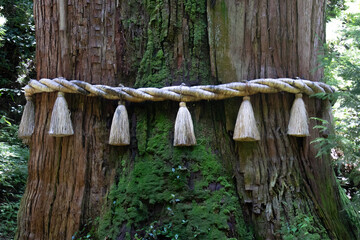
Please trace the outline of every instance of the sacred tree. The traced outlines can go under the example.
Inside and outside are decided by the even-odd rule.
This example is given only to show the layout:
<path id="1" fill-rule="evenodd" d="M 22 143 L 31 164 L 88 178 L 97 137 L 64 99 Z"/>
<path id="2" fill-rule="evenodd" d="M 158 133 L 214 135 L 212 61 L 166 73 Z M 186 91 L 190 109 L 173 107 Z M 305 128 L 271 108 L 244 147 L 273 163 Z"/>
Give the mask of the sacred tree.
<path id="1" fill-rule="evenodd" d="M 316 157 L 317 151 L 311 141 L 329 134 L 312 128 L 319 123 L 310 117 L 331 120 L 329 101 L 308 96 L 320 91 L 331 92 L 331 88 L 319 82 L 324 74 L 317 61 L 325 38 L 325 0 L 168 0 L 128 0 L 39 0 L 34 2 L 37 47 L 36 58 L 37 81 L 32 81 L 26 89 L 29 106 L 34 108 L 34 120 L 30 127 L 31 133 L 25 136 L 30 146 L 29 175 L 18 218 L 17 239 L 70 239 L 88 235 L 92 239 L 283 239 L 357 239 L 358 230 L 352 223 L 335 179 L 329 156 Z M 300 134 L 290 134 L 288 127 L 292 117 L 300 121 L 291 111 L 294 100 L 302 107 L 307 132 Z M 119 121 L 126 129 L 127 141 L 114 143 L 110 138 L 113 123 Z M 239 138 L 236 127 L 248 119 L 251 123 L 242 126 L 244 131 L 255 130 L 255 136 Z M 67 133 L 56 135 L 56 128 L 67 119 Z M 176 121 L 180 134 L 186 131 L 185 144 L 179 140 L 174 127 Z M 244 110 L 238 114 L 241 102 Z M 64 109 L 59 110 L 60 101 Z"/>

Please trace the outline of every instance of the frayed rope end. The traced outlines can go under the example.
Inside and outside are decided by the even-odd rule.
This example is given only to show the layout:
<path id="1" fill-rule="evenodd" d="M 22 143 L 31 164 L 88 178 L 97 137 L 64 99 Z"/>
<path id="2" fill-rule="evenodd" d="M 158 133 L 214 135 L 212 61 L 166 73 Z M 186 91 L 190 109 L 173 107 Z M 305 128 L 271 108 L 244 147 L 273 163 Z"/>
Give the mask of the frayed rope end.
<path id="1" fill-rule="evenodd" d="M 31 97 L 29 96 L 26 97 L 27 102 L 24 108 L 23 114 L 21 120 L 19 127 L 18 133 L 18 137 L 22 139 L 29 139 L 32 135 L 34 131 L 35 123 L 35 107 Z"/>
<path id="2" fill-rule="evenodd" d="M 296 97 L 291 109 L 291 113 L 288 128 L 288 135 L 299 137 L 304 137 L 309 136 L 308 117 L 304 102 L 302 98 L 302 94 L 296 94 Z"/>
<path id="3" fill-rule="evenodd" d="M 180 105 L 179 111 L 178 111 L 175 123 L 174 141 L 173 145 L 176 146 L 191 146 L 196 145 L 196 140 L 194 132 L 193 124 L 190 112 L 189 111 L 186 106 L 186 102 L 182 102 L 178 105 Z"/>
<path id="4" fill-rule="evenodd" d="M 128 115 L 126 108 L 124 105 L 124 103 L 120 101 L 118 106 L 115 111 L 113 118 L 111 127 L 110 131 L 109 142 L 110 145 L 120 146 L 129 145 L 130 143 L 130 133 Z"/>
<path id="5" fill-rule="evenodd" d="M 51 117 L 49 135 L 56 137 L 61 137 L 73 135 L 74 133 L 72 124 L 70 114 L 66 100 L 64 96 L 64 93 L 58 91 L 58 95 L 56 100 L 54 106 Z"/>
<path id="6" fill-rule="evenodd" d="M 234 131 L 233 139 L 236 141 L 259 141 L 260 139 L 260 134 L 257 127 L 255 118 L 252 106 L 250 101 L 250 97 L 246 96 L 245 96 L 241 105 L 238 113 Z"/>

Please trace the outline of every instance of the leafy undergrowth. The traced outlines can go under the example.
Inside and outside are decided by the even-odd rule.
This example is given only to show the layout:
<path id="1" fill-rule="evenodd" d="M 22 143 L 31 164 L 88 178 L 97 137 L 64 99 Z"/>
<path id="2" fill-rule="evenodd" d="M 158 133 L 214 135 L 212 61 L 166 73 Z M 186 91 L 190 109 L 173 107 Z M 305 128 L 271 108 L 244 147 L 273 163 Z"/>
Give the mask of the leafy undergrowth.
<path id="1" fill-rule="evenodd" d="M 328 41 L 324 48 L 324 55 L 321 59 L 321 63 L 324 68 L 324 81 L 334 87 L 337 91 L 331 95 L 323 95 L 321 99 L 337 100 L 333 108 L 334 119 L 333 124 L 334 131 L 328 131 L 329 123 L 323 120 L 319 119 L 321 126 L 317 126 L 320 130 L 324 132 L 324 137 L 316 139 L 316 142 L 319 149 L 319 155 L 330 154 L 334 160 L 334 165 L 335 173 L 342 187 L 345 191 L 347 196 L 351 199 L 351 203 L 358 213 L 358 219 L 360 219 L 360 133 L 360 56 L 360 46 L 359 42 L 360 38 L 360 13 L 353 13 L 345 11 L 338 14 L 338 19 L 334 20 L 339 22 L 338 31 L 334 34 L 338 37 L 333 40 Z"/>
<path id="2" fill-rule="evenodd" d="M 27 177 L 27 169 L 28 149 L 16 138 L 17 126 L 12 124 L 4 117 L 0 119 L 1 130 L 0 128 L 0 239 L 13 239 L 15 234 L 17 217 L 21 197 L 24 191 Z"/>
<path id="3" fill-rule="evenodd" d="M 317 226 L 314 220 L 313 216 L 310 215 L 300 214 L 295 217 L 296 218 L 290 219 L 290 223 L 286 223 L 286 221 L 282 221 L 282 226 L 279 232 L 284 240 L 300 239 L 317 240 L 322 240 L 329 239 L 327 236 L 326 230 L 321 226 Z"/>

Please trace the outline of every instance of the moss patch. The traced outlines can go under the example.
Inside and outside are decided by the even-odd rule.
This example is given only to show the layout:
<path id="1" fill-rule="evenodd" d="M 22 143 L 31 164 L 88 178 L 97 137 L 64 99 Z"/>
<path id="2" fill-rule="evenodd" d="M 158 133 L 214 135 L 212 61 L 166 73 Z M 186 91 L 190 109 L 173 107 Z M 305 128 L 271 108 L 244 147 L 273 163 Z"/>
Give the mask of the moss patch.
<path id="1" fill-rule="evenodd" d="M 178 1 L 172 2 L 170 7 L 168 1 L 160 0 L 144 0 L 143 6 L 148 16 L 147 34 L 145 46 L 145 51 L 141 59 L 137 74 L 135 87 L 162 87 L 173 83 L 177 84 L 183 82 L 193 84 L 202 82 L 204 84 L 210 82 L 210 67 L 207 31 L 206 4 L 205 0 L 198 1 L 194 0 Z"/>
<path id="2" fill-rule="evenodd" d="M 282 226 L 279 232 L 284 240 L 300 239 L 317 240 L 325 240 L 330 239 L 324 227 L 321 225 L 316 224 L 313 216 L 301 213 L 292 218 L 289 222 L 282 221 Z"/>
<path id="3" fill-rule="evenodd" d="M 146 118 L 146 111 L 138 112 L 137 131 L 142 139 L 146 138 L 146 144 L 139 145 L 139 152 L 134 161 L 132 172 L 119 171 L 119 180 L 111 189 L 107 198 L 107 206 L 100 220 L 97 234 L 99 239 L 115 239 L 120 235 L 126 235 L 128 239 L 252 239 L 253 234 L 246 226 L 241 209 L 231 178 L 222 165 L 220 157 L 213 153 L 208 146 L 207 138 L 198 137 L 198 146 L 188 148 L 173 148 L 171 142 L 173 127 L 173 120 L 169 118 L 168 109 L 164 109 L 160 106 L 153 110 L 153 119 Z M 151 109 L 148 105 L 146 109 Z"/>

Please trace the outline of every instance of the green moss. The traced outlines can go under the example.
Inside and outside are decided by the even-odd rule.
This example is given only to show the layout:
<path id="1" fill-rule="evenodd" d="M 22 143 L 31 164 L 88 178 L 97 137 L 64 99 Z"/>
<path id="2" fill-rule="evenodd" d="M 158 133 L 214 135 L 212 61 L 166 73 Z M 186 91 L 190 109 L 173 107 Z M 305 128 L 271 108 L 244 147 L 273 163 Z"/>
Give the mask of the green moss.
<path id="1" fill-rule="evenodd" d="M 147 109 L 152 112 L 154 117 L 146 121 L 147 111 L 138 112 L 137 134 L 141 131 L 148 132 L 139 136 L 146 140 L 146 144 L 139 145 L 139 151 L 133 163 L 133 170 L 128 173 L 124 171 L 119 172 L 119 180 L 111 189 L 107 198 L 107 205 L 100 220 L 97 234 L 99 239 L 116 239 L 125 226 L 128 233 L 128 239 L 228 239 L 232 238 L 239 239 L 252 239 L 252 232 L 247 228 L 243 218 L 239 201 L 229 175 L 224 169 L 220 158 L 209 149 L 207 138 L 198 137 L 198 146 L 183 148 L 173 148 L 171 141 L 171 134 L 173 130 L 173 120 L 169 118 L 167 109 L 160 106 L 153 109 L 147 105 Z"/>
<path id="2" fill-rule="evenodd" d="M 151 125 L 151 129 L 149 134 L 149 138 L 147 140 L 147 144 L 146 153 L 154 155 L 163 160 L 170 159 L 172 154 L 171 150 L 169 147 L 170 138 L 170 134 L 173 128 L 173 122 L 169 118 L 167 112 L 161 111 L 157 111 L 157 117 Z"/>
<path id="3" fill-rule="evenodd" d="M 136 132 L 138 147 L 139 152 L 141 155 L 145 153 L 146 149 L 147 141 L 146 142 L 148 130 L 148 123 L 146 114 L 137 114 L 137 121 Z"/>
<path id="4" fill-rule="evenodd" d="M 135 86 L 138 87 L 142 86 L 147 87 L 151 86 L 154 87 L 164 87 L 166 79 L 170 77 L 170 71 L 164 54 L 159 44 L 158 40 L 155 39 L 155 35 L 159 34 L 157 31 L 153 32 L 150 28 L 148 31 L 148 40 L 145 53 L 141 61 L 137 76 L 137 80 Z"/>
<path id="5" fill-rule="evenodd" d="M 209 52 L 207 32 L 206 0 L 196 1 L 197 0 L 178 1 L 169 8 L 168 3 L 162 0 L 146 0 L 143 3 L 146 10 L 149 15 L 149 21 L 147 27 L 147 37 L 145 46 L 145 50 L 138 68 L 135 87 L 161 87 L 171 84 L 172 81 L 195 82 L 209 83 L 210 79 L 210 71 Z M 177 8 L 177 11 L 173 11 L 172 8 Z M 176 14 L 176 17 L 169 15 Z"/>
<path id="6" fill-rule="evenodd" d="M 190 27 L 189 38 L 189 43 L 191 51 L 190 53 L 191 59 L 191 68 L 189 74 L 190 81 L 196 81 L 201 78 L 203 84 L 208 84 L 210 79 L 210 68 L 209 55 L 207 44 L 207 29 L 206 6 L 206 1 L 189 0 L 185 2 L 185 14 L 189 16 L 190 21 L 189 22 Z"/>
<path id="7" fill-rule="evenodd" d="M 212 55 L 213 67 L 216 72 L 219 81 L 223 83 L 234 82 L 234 77 L 238 76 L 242 64 L 239 60 L 234 54 L 237 50 L 235 52 L 234 44 L 232 44 L 232 36 L 235 35 L 241 37 L 242 27 L 244 27 L 240 24 L 237 25 L 236 28 L 232 27 L 231 20 L 234 14 L 243 14 L 242 12 L 234 11 L 230 12 L 228 4 L 225 0 L 217 0 L 215 4 L 208 13 L 208 18 L 209 44 L 212 50 L 213 50 Z M 254 41 L 254 45 L 257 43 Z"/>
<path id="8" fill-rule="evenodd" d="M 360 236 L 360 218 L 359 209 L 355 207 L 347 196 L 344 190 L 341 186 L 339 182 L 337 182 L 337 184 L 340 196 L 340 199 L 343 209 L 341 212 L 343 222 L 347 221 L 353 231 L 355 236 Z"/>
<path id="9" fill-rule="evenodd" d="M 165 85 L 165 81 L 170 77 L 170 69 L 167 61 L 167 57 L 163 50 L 162 45 L 167 35 L 167 21 L 163 21 L 163 19 L 167 19 L 168 17 L 166 13 L 161 10 L 164 8 L 164 0 L 147 0 L 143 2 L 145 7 L 149 15 L 149 20 L 147 32 L 147 42 L 145 48 L 146 49 L 139 66 L 137 77 L 135 85 L 137 87 L 162 87 Z"/>
<path id="10" fill-rule="evenodd" d="M 357 169 L 353 170 L 352 170 L 349 176 L 350 182 L 351 180 L 354 184 L 354 186 L 360 186 L 360 171 Z"/>
<path id="11" fill-rule="evenodd" d="M 300 239 L 315 240 L 322 240 L 330 239 L 324 227 L 321 225 L 316 224 L 313 216 L 301 213 L 290 219 L 289 218 L 290 223 L 286 223 L 282 218 L 282 227 L 279 232 L 284 240 Z"/>

